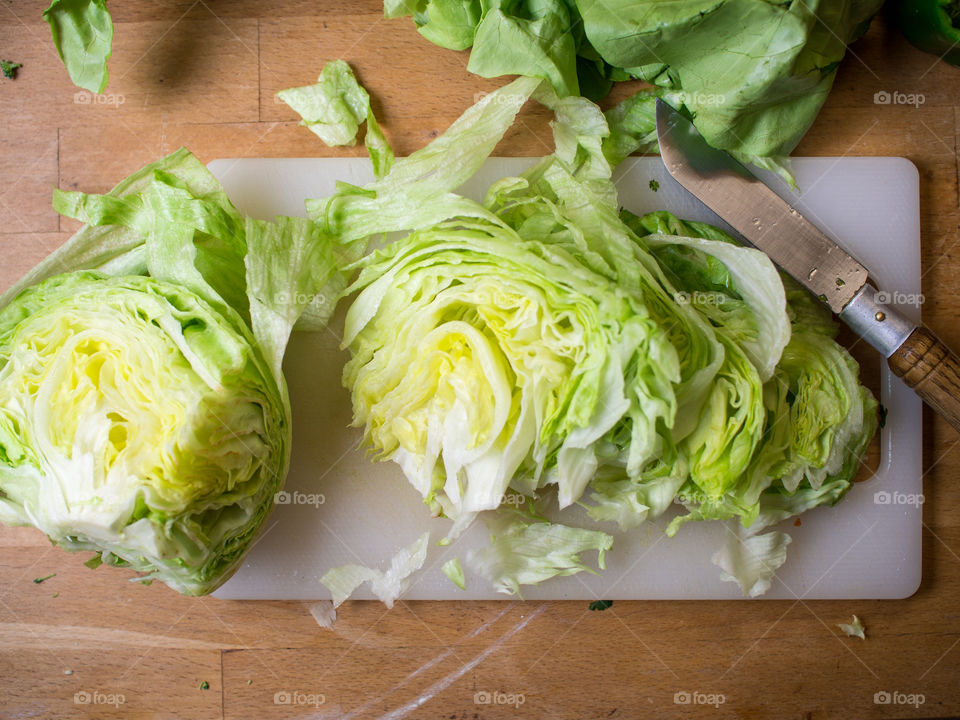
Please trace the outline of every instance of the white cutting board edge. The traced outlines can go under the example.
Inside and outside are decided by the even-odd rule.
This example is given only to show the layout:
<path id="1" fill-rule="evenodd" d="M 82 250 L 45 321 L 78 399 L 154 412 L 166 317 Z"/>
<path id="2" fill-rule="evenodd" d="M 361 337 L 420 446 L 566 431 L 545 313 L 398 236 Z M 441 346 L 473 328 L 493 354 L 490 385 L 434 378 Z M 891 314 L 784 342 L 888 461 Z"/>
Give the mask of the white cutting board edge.
<path id="1" fill-rule="evenodd" d="M 348 395 L 339 382 L 345 354 L 339 353 L 336 323 L 328 333 L 294 335 L 285 364 L 294 413 L 294 451 L 286 489 L 312 497 L 311 502 L 277 506 L 239 571 L 214 595 L 231 599 L 329 599 L 329 593 L 317 580 L 328 568 L 353 561 L 383 568 L 393 553 L 430 528 L 432 544 L 425 567 L 404 595 L 404 599 L 506 599 L 467 568 L 467 590 L 458 590 L 438 569 L 445 560 L 486 542 L 485 530 L 479 522 L 452 547 L 436 547 L 450 523 L 433 517 L 393 463 L 375 463 L 356 448 L 361 431 L 347 428 L 351 416 Z M 903 598 L 915 593 L 921 579 L 921 505 L 874 502 L 877 492 L 898 498 L 921 495 L 921 402 L 882 364 L 880 401 L 889 411 L 882 434 L 879 472 L 867 482 L 857 484 L 835 508 L 818 508 L 803 515 L 800 528 L 787 521 L 779 526 L 793 537 L 785 563 L 764 598 L 807 599 Z M 765 176 L 808 217 L 867 265 L 881 289 L 907 294 L 920 293 L 919 178 L 915 166 L 903 158 L 794 158 L 794 169 L 802 195 L 792 195 L 786 186 Z M 604 573 L 557 578 L 522 590 L 526 599 L 741 599 L 737 585 L 720 581 L 720 570 L 709 561 L 725 530 L 717 523 L 690 523 L 671 539 L 659 532 L 676 512 L 671 509 L 665 516 L 625 535 L 612 531 L 616 538 Z M 208 164 L 240 211 L 265 220 L 277 214 L 304 215 L 303 199 L 332 194 L 336 180 L 362 185 L 373 178 L 366 158 L 284 159 L 219 159 Z M 622 205 L 638 213 L 664 208 L 681 217 L 726 225 L 670 178 L 658 156 L 625 160 L 615 174 Z M 536 158 L 492 158 L 461 190 L 479 200 L 490 181 L 525 170 Z M 353 594 L 356 599 L 373 598 L 365 586 Z M 904 306 L 903 311 L 919 320 L 919 307 Z M 657 193 L 650 188 L 651 179 L 660 184 Z M 595 552 L 583 558 L 593 565 Z"/>

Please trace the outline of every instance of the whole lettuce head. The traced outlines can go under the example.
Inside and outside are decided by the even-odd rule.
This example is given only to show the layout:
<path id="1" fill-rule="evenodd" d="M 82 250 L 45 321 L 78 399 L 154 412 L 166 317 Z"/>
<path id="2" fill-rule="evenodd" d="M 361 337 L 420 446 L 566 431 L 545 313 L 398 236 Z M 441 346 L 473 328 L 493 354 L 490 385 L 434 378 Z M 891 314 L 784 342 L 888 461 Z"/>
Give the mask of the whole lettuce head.
<path id="1" fill-rule="evenodd" d="M 209 593 L 229 577 L 259 531 L 286 476 L 291 447 L 291 410 L 280 364 L 289 333 L 309 302 L 333 308 L 323 292 L 338 292 L 332 244 L 307 221 L 287 217 L 270 224 L 242 217 L 231 205 L 217 182 L 193 156 L 182 150 L 132 175 L 105 196 L 57 192 L 56 207 L 89 224 L 0 299 L 0 522 L 34 526 L 67 550 L 94 550 L 108 564 L 128 566 L 191 596 Z"/>

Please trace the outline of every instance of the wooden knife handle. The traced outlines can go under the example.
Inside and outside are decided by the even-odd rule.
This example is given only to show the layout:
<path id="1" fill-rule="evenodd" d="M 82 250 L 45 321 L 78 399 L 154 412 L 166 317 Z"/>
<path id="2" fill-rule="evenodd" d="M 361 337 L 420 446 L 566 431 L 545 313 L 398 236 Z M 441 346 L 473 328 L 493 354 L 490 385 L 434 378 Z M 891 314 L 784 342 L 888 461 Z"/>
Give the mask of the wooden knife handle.
<path id="1" fill-rule="evenodd" d="M 889 368 L 956 429 L 960 432 L 960 359 L 938 338 L 926 328 L 917 327 L 888 359 Z"/>

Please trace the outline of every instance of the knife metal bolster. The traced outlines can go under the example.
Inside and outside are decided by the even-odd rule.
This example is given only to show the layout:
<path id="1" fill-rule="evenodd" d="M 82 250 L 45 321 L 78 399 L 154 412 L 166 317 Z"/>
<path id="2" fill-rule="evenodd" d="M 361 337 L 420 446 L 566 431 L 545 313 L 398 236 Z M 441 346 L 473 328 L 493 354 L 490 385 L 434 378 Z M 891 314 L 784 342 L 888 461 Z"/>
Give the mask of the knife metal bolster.
<path id="1" fill-rule="evenodd" d="M 877 302 L 876 297 L 878 291 L 872 284 L 865 284 L 841 311 L 838 316 L 860 336 L 887 358 L 900 348 L 917 325 L 892 307 Z"/>

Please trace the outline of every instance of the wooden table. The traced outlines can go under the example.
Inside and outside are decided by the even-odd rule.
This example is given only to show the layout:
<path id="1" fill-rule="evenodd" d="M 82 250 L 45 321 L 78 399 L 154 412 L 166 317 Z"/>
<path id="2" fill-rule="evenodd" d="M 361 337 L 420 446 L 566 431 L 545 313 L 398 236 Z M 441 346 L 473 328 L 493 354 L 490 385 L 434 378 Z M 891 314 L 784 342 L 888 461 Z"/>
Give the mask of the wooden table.
<path id="1" fill-rule="evenodd" d="M 924 582 L 914 597 L 901 601 L 618 602 L 606 612 L 589 612 L 585 602 L 398 603 L 390 612 L 375 602 L 345 604 L 333 630 L 319 628 L 302 602 L 233 602 L 182 597 L 160 584 L 147 587 L 129 582 L 129 573 L 106 567 L 93 571 L 31 529 L 0 530 L 0 718 L 144 717 L 193 719 L 299 717 L 481 718 L 799 717 L 934 717 L 960 714 L 960 453 L 957 434 L 927 411 L 924 417 Z M 24 63 L 16 81 L 0 81 L 0 286 L 5 288 L 78 227 L 50 209 L 51 186 L 101 193 L 144 164 L 185 145 L 201 158 L 361 154 L 361 149 L 327 150 L 273 96 L 281 88 L 311 83 L 327 59 L 344 58 L 354 65 L 398 154 L 409 154 L 445 128 L 481 92 L 501 84 L 468 75 L 465 55 L 442 50 L 421 39 L 409 21 L 384 21 L 380 0 L 201 0 L 111 1 L 116 30 L 108 93 L 102 101 L 72 88 L 39 15 L 48 0 L 16 0 L 0 7 L 0 55 Z M 924 321 L 954 347 L 960 347 L 957 125 L 960 72 L 908 46 L 893 27 L 879 20 L 846 58 L 826 107 L 796 153 L 802 155 L 887 155 L 908 157 L 921 169 Z M 546 113 L 528 109 L 497 153 L 539 156 L 551 150 Z M 922 93 L 919 106 L 874 105 L 874 92 Z M 855 613 L 865 620 L 869 640 L 846 638 L 835 626 Z M 923 695 L 923 705 L 875 705 L 876 692 Z M 676 705 L 675 693 L 713 694 L 716 705 Z M 79 704 L 86 692 L 99 703 Z"/>

